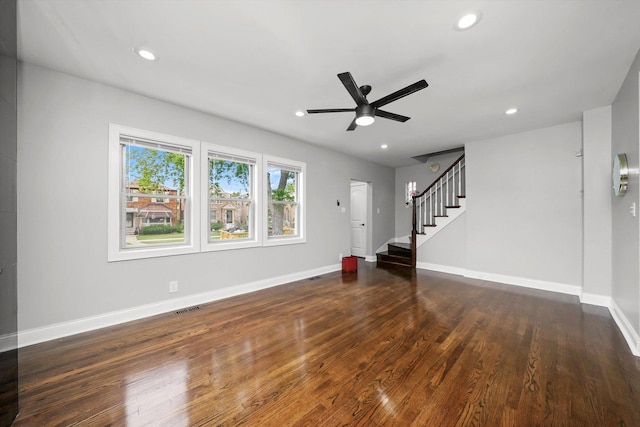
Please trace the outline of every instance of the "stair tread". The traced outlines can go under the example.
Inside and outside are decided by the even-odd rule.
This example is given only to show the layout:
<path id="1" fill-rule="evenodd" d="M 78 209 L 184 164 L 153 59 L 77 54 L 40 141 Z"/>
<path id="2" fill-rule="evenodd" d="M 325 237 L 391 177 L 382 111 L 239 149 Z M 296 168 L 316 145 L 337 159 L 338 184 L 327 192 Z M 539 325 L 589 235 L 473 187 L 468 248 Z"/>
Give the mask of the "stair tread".
<path id="1" fill-rule="evenodd" d="M 423 224 L 424 227 L 435 227 L 438 225 L 434 224 Z"/>
<path id="2" fill-rule="evenodd" d="M 455 197 L 462 198 L 466 198 L 466 195 L 459 195 Z"/>
<path id="3" fill-rule="evenodd" d="M 387 252 L 381 252 L 376 254 L 377 255 L 376 259 L 379 264 L 401 265 L 404 266 L 411 266 L 411 256 L 407 257 L 405 256 L 401 256 L 390 254 Z"/>
<path id="4" fill-rule="evenodd" d="M 411 250 L 411 245 L 410 243 L 400 242 L 391 242 L 393 243 L 388 243 L 388 247 L 390 245 L 396 247 Z"/>
<path id="5" fill-rule="evenodd" d="M 398 254 L 390 253 L 387 251 L 383 251 L 385 252 L 380 252 L 375 254 L 384 257 L 386 257 L 396 259 L 411 259 L 411 254 Z"/>
<path id="6" fill-rule="evenodd" d="M 451 208 L 461 208 L 461 206 L 459 205 L 448 205 L 450 206 L 446 206 L 444 207 L 448 209 Z"/>
<path id="7" fill-rule="evenodd" d="M 394 263 L 378 261 L 376 267 L 381 268 L 403 269 L 412 269 L 411 265 L 410 264 L 406 264 Z"/>

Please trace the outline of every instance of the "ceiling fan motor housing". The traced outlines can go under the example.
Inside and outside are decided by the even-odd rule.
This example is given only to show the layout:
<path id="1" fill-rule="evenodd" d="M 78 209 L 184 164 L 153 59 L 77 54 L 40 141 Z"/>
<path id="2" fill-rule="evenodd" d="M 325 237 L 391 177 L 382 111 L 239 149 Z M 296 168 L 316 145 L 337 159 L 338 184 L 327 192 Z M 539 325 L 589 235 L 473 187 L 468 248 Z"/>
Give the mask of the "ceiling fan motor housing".
<path id="1" fill-rule="evenodd" d="M 375 114 L 375 108 L 368 104 L 364 105 L 360 105 L 356 107 L 356 117 L 367 116 L 371 116 L 372 118 Z"/>

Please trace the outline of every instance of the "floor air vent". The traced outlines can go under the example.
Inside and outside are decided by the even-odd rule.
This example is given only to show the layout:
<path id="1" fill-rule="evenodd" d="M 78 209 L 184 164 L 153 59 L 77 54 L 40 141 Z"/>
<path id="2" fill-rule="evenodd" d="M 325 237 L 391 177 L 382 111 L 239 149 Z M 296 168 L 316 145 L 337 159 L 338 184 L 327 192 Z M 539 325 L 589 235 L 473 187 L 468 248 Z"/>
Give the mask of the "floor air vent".
<path id="1" fill-rule="evenodd" d="M 195 306 L 191 307 L 176 311 L 175 313 L 178 315 L 184 314 L 195 311 L 197 311 L 201 308 L 198 306 Z"/>

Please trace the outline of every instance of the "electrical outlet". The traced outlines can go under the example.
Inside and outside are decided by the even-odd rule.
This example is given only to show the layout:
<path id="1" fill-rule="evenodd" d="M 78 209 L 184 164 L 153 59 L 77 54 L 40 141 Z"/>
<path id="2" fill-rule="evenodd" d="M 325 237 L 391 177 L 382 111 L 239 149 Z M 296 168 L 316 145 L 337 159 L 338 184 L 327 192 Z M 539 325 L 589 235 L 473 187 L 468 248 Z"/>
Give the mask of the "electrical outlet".
<path id="1" fill-rule="evenodd" d="M 178 292 L 178 281 L 170 281 L 169 284 L 169 293 L 173 293 Z"/>

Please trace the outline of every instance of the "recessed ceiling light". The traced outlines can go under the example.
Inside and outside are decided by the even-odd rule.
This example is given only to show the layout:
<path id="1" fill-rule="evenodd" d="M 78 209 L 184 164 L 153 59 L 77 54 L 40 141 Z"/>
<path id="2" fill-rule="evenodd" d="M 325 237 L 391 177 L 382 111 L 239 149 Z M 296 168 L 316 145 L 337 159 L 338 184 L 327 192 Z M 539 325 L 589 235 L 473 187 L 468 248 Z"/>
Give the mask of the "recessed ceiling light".
<path id="1" fill-rule="evenodd" d="M 387 144 L 383 144 L 379 147 L 382 149 L 383 149 L 383 150 L 388 148 L 388 145 Z"/>
<path id="2" fill-rule="evenodd" d="M 505 114 L 508 115 L 512 115 L 517 113 L 518 111 L 518 109 L 514 107 L 515 108 L 510 108 L 505 111 Z"/>
<path id="3" fill-rule="evenodd" d="M 299 110 L 300 111 L 296 111 L 295 114 L 298 117 L 302 117 L 304 116 L 304 112 Z"/>
<path id="4" fill-rule="evenodd" d="M 481 13 L 477 11 L 468 12 L 459 17 L 455 24 L 455 28 L 458 30 L 465 30 L 469 29 L 474 26 L 479 22 L 481 17 Z"/>
<path id="5" fill-rule="evenodd" d="M 137 47 L 133 49 L 135 53 L 144 59 L 150 61 L 156 61 L 157 59 L 157 55 L 156 57 L 155 53 L 148 49 L 143 47 Z"/>

